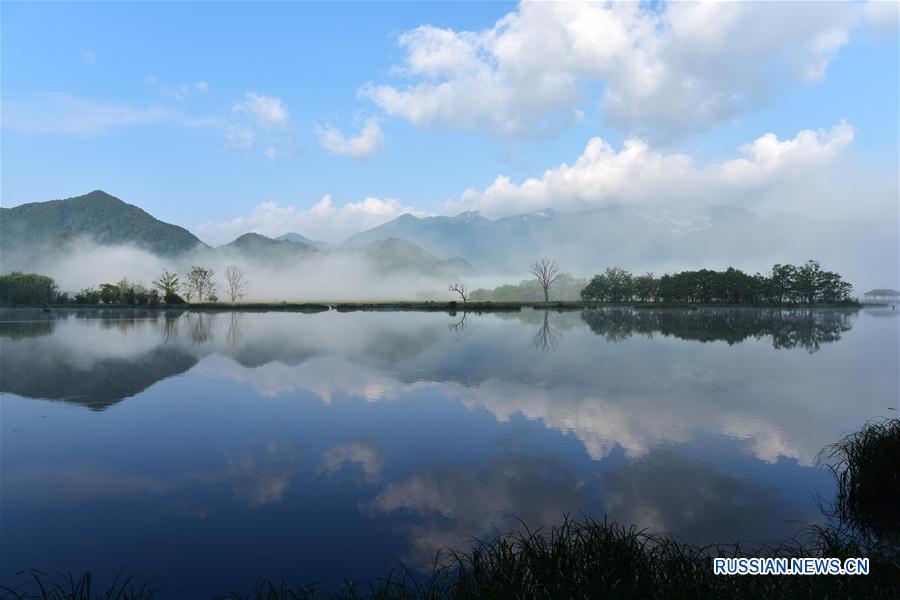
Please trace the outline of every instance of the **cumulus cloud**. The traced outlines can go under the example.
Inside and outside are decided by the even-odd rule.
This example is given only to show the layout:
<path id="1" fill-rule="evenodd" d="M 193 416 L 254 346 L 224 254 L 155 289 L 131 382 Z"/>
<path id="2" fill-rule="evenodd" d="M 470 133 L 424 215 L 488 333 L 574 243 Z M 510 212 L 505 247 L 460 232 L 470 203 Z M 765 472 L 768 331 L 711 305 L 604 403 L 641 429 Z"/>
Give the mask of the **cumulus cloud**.
<path id="1" fill-rule="evenodd" d="M 538 210 L 547 207 L 563 210 L 582 210 L 614 202 L 621 203 L 690 202 L 703 201 L 751 206 L 772 197 L 766 193 L 776 191 L 775 198 L 784 199 L 785 191 L 806 186 L 822 178 L 826 169 L 854 139 L 854 128 L 842 121 L 830 130 L 802 130 L 792 139 L 780 140 L 774 133 L 768 133 L 738 149 L 740 157 L 700 166 L 687 154 L 661 152 L 639 137 L 629 137 L 618 150 L 600 137 L 590 139 L 581 155 L 571 164 L 563 163 L 546 171 L 538 178 L 530 178 L 518 184 L 506 176 L 500 176 L 484 190 L 468 189 L 459 198 L 444 204 L 447 211 L 478 210 L 490 215 L 504 215 Z"/>
<path id="2" fill-rule="evenodd" d="M 330 242 L 338 242 L 357 232 L 377 226 L 406 213 L 424 216 L 424 212 L 415 208 L 403 205 L 399 200 L 392 198 L 382 199 L 371 197 L 337 206 L 330 195 L 325 195 L 309 208 L 297 208 L 293 206 L 283 206 L 271 201 L 264 202 L 256 206 L 250 215 L 238 217 L 230 221 L 205 223 L 197 227 L 195 231 L 198 236 L 212 244 L 228 242 L 244 233 L 253 232 L 274 237 L 290 232 L 295 232 L 310 238 Z"/>
<path id="3" fill-rule="evenodd" d="M 872 1 L 865 4 L 863 8 L 863 17 L 870 30 L 874 34 L 879 37 L 887 37 L 897 35 L 900 24 L 900 6 L 897 2 L 885 1 Z"/>
<path id="4" fill-rule="evenodd" d="M 366 120 L 362 129 L 357 136 L 347 136 L 337 129 L 332 127 L 319 127 L 317 132 L 320 143 L 329 153 L 356 159 L 364 158 L 376 153 L 383 143 L 383 135 L 377 119 L 371 118 Z"/>
<path id="5" fill-rule="evenodd" d="M 480 130 L 512 138 L 546 137 L 583 118 L 582 109 L 596 101 L 587 91 L 592 84 L 603 84 L 604 91 L 599 99 L 606 120 L 617 128 L 662 138 L 708 129 L 768 103 L 777 91 L 791 82 L 811 83 L 822 80 L 833 57 L 849 41 L 849 32 L 859 20 L 860 7 L 852 4 L 668 3 L 658 8 L 636 3 L 522 3 L 488 30 L 458 31 L 425 25 L 402 34 L 398 41 L 405 55 L 394 71 L 407 82 L 399 85 L 369 83 L 360 89 L 360 96 L 371 99 L 386 112 L 422 126 L 435 125 Z"/>

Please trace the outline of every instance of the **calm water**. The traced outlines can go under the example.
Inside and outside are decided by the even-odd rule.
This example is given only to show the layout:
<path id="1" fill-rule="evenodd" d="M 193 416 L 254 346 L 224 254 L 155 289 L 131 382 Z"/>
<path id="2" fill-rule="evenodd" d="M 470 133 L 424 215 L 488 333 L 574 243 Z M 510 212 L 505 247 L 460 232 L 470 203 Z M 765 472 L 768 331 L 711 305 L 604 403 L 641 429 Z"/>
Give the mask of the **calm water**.
<path id="1" fill-rule="evenodd" d="M 819 449 L 876 416 L 897 416 L 900 318 L 890 311 L 610 311 L 453 316 L 442 313 L 160 313 L 3 311 L 0 315 L 1 446 L 0 579 L 9 586 L 20 569 L 148 573 L 188 596 L 239 589 L 263 574 L 297 583 L 335 584 L 345 577 L 360 579 L 383 575 L 400 561 L 413 566 L 430 565 L 438 549 L 514 528 L 517 516 L 533 527 L 554 524 L 565 513 L 584 512 L 675 534 L 690 542 L 769 541 L 791 535 L 803 523 L 822 521 L 815 496 L 831 497 L 831 478 L 814 464 Z"/>

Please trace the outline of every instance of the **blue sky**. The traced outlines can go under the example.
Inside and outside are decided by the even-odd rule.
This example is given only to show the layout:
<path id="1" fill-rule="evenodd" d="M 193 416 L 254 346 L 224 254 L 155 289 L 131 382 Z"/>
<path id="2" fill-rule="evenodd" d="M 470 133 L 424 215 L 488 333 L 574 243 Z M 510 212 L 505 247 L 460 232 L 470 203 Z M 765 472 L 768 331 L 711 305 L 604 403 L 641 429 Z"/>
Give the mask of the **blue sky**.
<path id="1" fill-rule="evenodd" d="M 675 203 L 688 198 L 742 206 L 761 213 L 800 212 L 823 218 L 843 218 L 850 211 L 881 215 L 896 199 L 898 148 L 898 79 L 897 4 L 746 4 L 697 8 L 689 5 L 521 5 L 514 3 L 2 3 L 2 205 L 75 196 L 99 188 L 218 243 L 250 229 L 273 235 L 292 229 L 309 236 L 335 240 L 403 213 L 448 214 L 471 208 L 493 217 L 541 208 L 576 210 L 612 202 Z M 859 180 L 879 182 L 864 206 L 821 193 L 824 177 L 830 190 L 858 189 Z M 592 137 L 604 140 L 595 155 L 586 155 Z M 738 149 L 759 139 L 755 152 Z"/>

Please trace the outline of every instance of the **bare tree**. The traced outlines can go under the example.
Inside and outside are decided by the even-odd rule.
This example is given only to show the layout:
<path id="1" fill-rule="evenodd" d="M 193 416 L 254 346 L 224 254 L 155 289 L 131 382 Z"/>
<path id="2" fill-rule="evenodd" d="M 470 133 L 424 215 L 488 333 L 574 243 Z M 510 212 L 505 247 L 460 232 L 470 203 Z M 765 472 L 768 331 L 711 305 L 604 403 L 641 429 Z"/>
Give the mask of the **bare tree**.
<path id="1" fill-rule="evenodd" d="M 542 258 L 537 261 L 529 265 L 529 272 L 533 274 L 537 279 L 543 290 L 545 302 L 549 302 L 549 290 L 552 284 L 560 277 L 561 273 L 559 266 L 555 260 L 546 258 Z"/>
<path id="2" fill-rule="evenodd" d="M 182 281 L 180 284 L 180 288 L 185 301 L 188 303 L 191 303 L 193 298 L 194 290 L 191 284 L 187 281 Z"/>
<path id="3" fill-rule="evenodd" d="M 225 267 L 225 278 L 227 283 L 228 291 L 232 303 L 245 296 L 249 285 L 249 281 L 243 271 L 235 265 L 230 265 Z"/>
<path id="4" fill-rule="evenodd" d="M 452 284 L 448 286 L 448 291 L 457 293 L 461 298 L 465 306 L 468 298 L 468 294 L 466 285 L 460 282 Z"/>
<path id="5" fill-rule="evenodd" d="M 185 289 L 188 290 L 188 299 L 195 292 L 197 296 L 198 302 L 203 302 L 204 298 L 212 295 L 217 286 L 213 279 L 214 271 L 200 266 L 192 266 L 191 270 L 187 275 Z"/>

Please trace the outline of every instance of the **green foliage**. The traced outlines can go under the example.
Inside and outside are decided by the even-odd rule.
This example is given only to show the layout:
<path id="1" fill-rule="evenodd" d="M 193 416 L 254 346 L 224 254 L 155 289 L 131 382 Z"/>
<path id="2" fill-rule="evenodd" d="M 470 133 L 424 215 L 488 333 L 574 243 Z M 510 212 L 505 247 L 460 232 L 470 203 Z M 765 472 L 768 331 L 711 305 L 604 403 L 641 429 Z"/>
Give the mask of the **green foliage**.
<path id="1" fill-rule="evenodd" d="M 31 273 L 12 272 L 6 275 L 0 276 L 0 305 L 34 305 L 54 303 L 58 300 L 58 291 L 53 279 L 47 276 Z"/>
<path id="2" fill-rule="evenodd" d="M 87 305 L 98 304 L 101 300 L 101 292 L 93 288 L 85 288 L 75 294 L 73 301 L 77 304 L 83 304 Z"/>
<path id="3" fill-rule="evenodd" d="M 816 261 L 811 260 L 801 266 L 775 264 L 769 276 L 758 274 L 752 276 L 732 267 L 724 271 L 704 269 L 664 275 L 657 279 L 652 273 L 636 277 L 619 268 L 608 268 L 604 274 L 596 275 L 581 292 L 581 299 L 592 302 L 658 302 L 678 304 L 765 304 L 772 305 L 838 303 L 849 303 L 852 286 L 834 272 L 824 271 Z"/>

